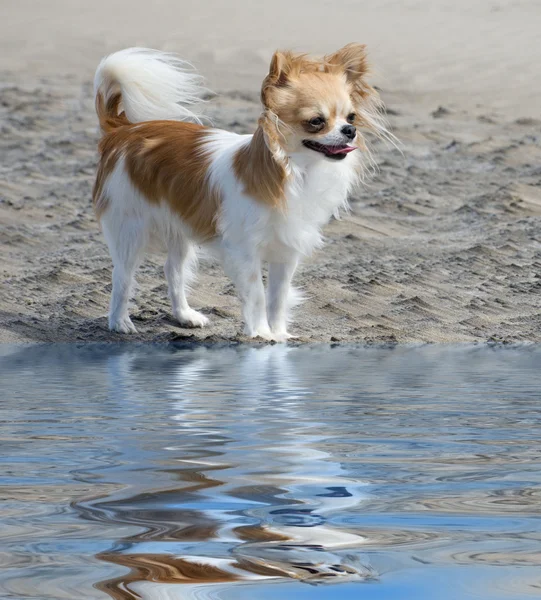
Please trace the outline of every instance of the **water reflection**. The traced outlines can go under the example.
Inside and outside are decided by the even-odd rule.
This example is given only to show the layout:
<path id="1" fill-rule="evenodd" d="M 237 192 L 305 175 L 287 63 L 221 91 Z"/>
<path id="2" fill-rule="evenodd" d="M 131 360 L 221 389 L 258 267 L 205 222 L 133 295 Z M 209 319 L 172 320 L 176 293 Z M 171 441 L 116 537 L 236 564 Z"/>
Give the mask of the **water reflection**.
<path id="1" fill-rule="evenodd" d="M 235 598 L 264 594 L 267 587 L 293 579 L 310 583 L 390 581 L 396 574 L 453 568 L 493 569 L 483 597 L 525 598 L 539 589 L 541 567 L 539 400 L 541 352 L 538 348 L 289 348 L 285 347 L 198 349 L 144 346 L 53 346 L 4 349 L 0 370 L 3 379 L 0 470 L 7 504 L 0 536 L 0 589 L 10 598 L 225 598 L 231 589 Z M 340 596 L 357 597 L 356 587 L 341 586 Z M 386 585 L 368 588 L 375 599 Z M 409 597 L 406 586 L 398 597 Z"/>
<path id="2" fill-rule="evenodd" d="M 365 579 L 373 577 L 373 570 L 355 555 L 339 556 L 332 549 L 357 548 L 362 542 L 362 536 L 327 524 L 326 514 L 357 506 L 363 497 L 363 483 L 349 478 L 328 452 L 317 449 L 317 444 L 326 437 L 319 423 L 307 418 L 306 402 L 310 402 L 310 391 L 296 376 L 288 357 L 290 348 L 269 348 L 221 351 L 217 361 L 213 352 L 199 351 L 178 362 L 167 355 L 148 363 L 147 358 L 121 356 L 110 368 L 112 390 L 126 389 L 125 373 L 133 373 L 127 384 L 143 390 L 148 378 L 143 374 L 141 386 L 134 380 L 148 369 L 171 373 L 165 389 L 175 411 L 170 417 L 179 437 L 176 444 L 166 448 L 177 465 L 167 471 L 184 486 L 130 496 L 128 503 L 123 500 L 92 504 L 87 510 L 101 511 L 124 523 L 146 525 L 145 531 L 124 541 L 121 549 L 101 554 L 100 558 L 131 568 L 129 582 L 149 579 L 165 583 L 228 582 L 261 578 L 289 577 L 313 582 L 331 579 Z M 118 598 L 125 597 L 126 578 L 104 584 Z M 177 556 L 155 554 L 158 547 Z"/>

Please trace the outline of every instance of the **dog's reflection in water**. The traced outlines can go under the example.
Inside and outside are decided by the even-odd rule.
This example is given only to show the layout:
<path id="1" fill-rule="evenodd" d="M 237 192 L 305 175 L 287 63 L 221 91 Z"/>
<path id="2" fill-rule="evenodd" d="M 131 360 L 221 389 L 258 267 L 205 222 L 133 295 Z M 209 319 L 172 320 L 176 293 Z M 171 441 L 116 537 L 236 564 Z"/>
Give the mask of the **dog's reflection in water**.
<path id="1" fill-rule="evenodd" d="M 167 360 L 165 388 L 175 407 L 174 426 L 179 432 L 179 446 L 161 450 L 175 453 L 175 479 L 183 481 L 182 487 L 143 494 L 119 501 L 112 500 L 94 504 L 93 510 L 103 510 L 117 521 L 145 526 L 145 532 L 122 540 L 113 550 L 97 555 L 102 560 L 129 568 L 129 574 L 99 584 L 100 589 L 117 599 L 142 598 L 186 598 L 187 587 L 166 584 L 216 584 L 282 578 L 290 578 L 309 583 L 374 579 L 376 574 L 359 552 L 364 538 L 327 521 L 331 514 L 357 507 L 364 497 L 363 483 L 345 476 L 338 460 L 320 443 L 333 437 L 333 432 L 314 421 L 310 405 L 314 389 L 301 386 L 287 348 L 274 347 L 222 353 L 218 362 L 209 351 L 196 352 L 174 365 L 174 355 Z M 118 366 L 112 365 L 115 381 L 141 372 L 141 362 L 135 357 L 132 362 L 124 356 Z M 225 383 L 223 393 L 218 393 L 212 387 L 219 382 Z M 131 393 L 142 386 L 130 385 Z"/>

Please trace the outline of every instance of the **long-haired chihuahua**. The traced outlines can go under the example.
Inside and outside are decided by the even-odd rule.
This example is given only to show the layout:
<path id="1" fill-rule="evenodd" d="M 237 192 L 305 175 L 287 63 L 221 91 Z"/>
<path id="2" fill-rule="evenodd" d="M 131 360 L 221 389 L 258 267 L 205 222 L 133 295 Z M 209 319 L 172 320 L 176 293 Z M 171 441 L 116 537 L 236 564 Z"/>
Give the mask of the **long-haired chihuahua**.
<path id="1" fill-rule="evenodd" d="M 295 296 L 290 283 L 299 261 L 322 243 L 321 227 L 347 205 L 349 193 L 365 172 L 371 158 L 361 130 L 388 137 L 377 92 L 365 81 L 368 71 L 365 46 L 353 43 L 321 59 L 290 52 L 275 52 L 260 92 L 263 109 L 254 135 L 240 135 L 203 125 L 197 109 L 207 92 L 199 75 L 173 54 L 133 47 L 103 58 L 95 75 L 95 100 L 102 136 L 99 146 L 100 160 L 93 195 L 94 206 L 113 260 L 113 286 L 109 317 L 110 330 L 126 333 L 136 331 L 127 311 L 135 273 L 147 244 L 156 237 L 168 248 L 165 269 L 174 316 L 183 327 L 207 326 L 208 318 L 188 305 L 186 291 L 195 270 L 198 248 L 207 244 L 219 252 L 226 273 L 232 278 L 240 296 L 246 335 L 279 341 L 288 340 L 288 313 Z M 268 286 L 264 290 L 262 265 L 268 264 Z"/>

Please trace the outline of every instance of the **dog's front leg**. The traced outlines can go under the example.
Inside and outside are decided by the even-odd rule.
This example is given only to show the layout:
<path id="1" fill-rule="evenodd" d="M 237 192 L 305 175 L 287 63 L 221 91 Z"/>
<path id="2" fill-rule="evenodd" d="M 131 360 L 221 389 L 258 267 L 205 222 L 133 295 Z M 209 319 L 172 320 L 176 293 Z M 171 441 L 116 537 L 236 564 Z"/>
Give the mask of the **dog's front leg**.
<path id="1" fill-rule="evenodd" d="M 273 336 L 276 341 L 285 341 L 291 337 L 287 332 L 288 314 L 289 307 L 291 303 L 291 281 L 298 263 L 298 254 L 292 253 L 287 261 L 279 263 L 273 262 L 269 263 L 269 272 L 267 296 L 268 316 L 268 320 Z"/>
<path id="2" fill-rule="evenodd" d="M 245 335 L 267 339 L 272 339 L 271 333 L 267 319 L 265 292 L 262 280 L 261 265 L 261 259 L 253 250 L 225 249 L 224 256 L 224 269 L 234 282 L 242 304 L 243 319 L 245 324 L 244 331 Z"/>

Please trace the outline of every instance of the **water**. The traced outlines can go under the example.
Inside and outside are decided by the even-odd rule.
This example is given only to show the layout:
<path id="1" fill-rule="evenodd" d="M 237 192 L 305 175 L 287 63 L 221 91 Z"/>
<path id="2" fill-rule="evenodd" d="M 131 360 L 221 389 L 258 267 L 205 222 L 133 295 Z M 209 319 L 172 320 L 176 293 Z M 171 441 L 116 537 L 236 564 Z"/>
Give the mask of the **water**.
<path id="1" fill-rule="evenodd" d="M 0 501 L 0 598 L 19 599 L 223 599 L 399 599 L 404 600 L 523 599 L 541 596 L 541 348 L 436 347 L 404 348 L 182 348 L 171 346 L 136 346 L 109 345 L 5 347 L 0 348 Z"/>

